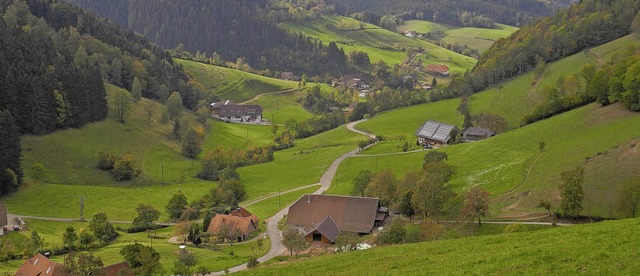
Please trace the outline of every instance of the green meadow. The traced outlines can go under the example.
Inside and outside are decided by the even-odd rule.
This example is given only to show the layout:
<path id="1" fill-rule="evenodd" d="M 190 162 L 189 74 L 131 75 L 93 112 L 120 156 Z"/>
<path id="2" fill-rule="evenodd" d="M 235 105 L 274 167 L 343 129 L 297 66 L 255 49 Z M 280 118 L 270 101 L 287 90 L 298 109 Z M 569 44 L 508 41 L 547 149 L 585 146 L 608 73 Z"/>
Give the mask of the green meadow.
<path id="1" fill-rule="evenodd" d="M 491 235 L 394 246 L 380 247 L 367 250 L 328 255 L 291 261 L 283 264 L 274 264 L 240 273 L 242 275 L 351 275 L 355 274 L 394 275 L 432 274 L 437 275 L 503 274 L 516 275 L 562 275 L 583 273 L 597 275 L 631 275 L 640 270 L 640 254 L 637 249 L 640 245 L 640 238 L 635 234 L 640 226 L 640 220 L 635 219 L 616 221 L 607 221 L 594 224 L 559 227 L 543 230 L 497 235 Z"/>
<path id="2" fill-rule="evenodd" d="M 634 168 L 638 163 L 637 147 L 635 142 L 640 136 L 640 130 L 636 126 L 640 124 L 640 115 L 626 110 L 619 104 L 603 107 L 593 104 L 517 129 L 513 130 L 482 141 L 448 146 L 440 149 L 448 154 L 448 162 L 458 168 L 450 183 L 456 190 L 461 191 L 473 185 L 481 186 L 492 194 L 492 214 L 499 215 L 545 211 L 536 207 L 539 199 L 550 199 L 556 208 L 560 202 L 557 188 L 561 181 L 559 177 L 561 172 L 579 166 L 590 168 L 615 168 L 620 174 L 598 170 L 585 170 L 586 206 L 593 206 L 582 211 L 586 215 L 609 216 L 611 204 L 615 198 L 618 186 L 626 181 L 638 177 Z M 341 165 L 329 193 L 348 194 L 351 190 L 351 181 L 360 170 L 367 169 L 375 172 L 384 169 L 390 169 L 399 177 L 403 177 L 406 172 L 420 169 L 425 152 L 366 156 L 367 150 L 363 155 L 347 159 Z M 615 163 L 614 159 L 624 155 L 633 162 Z M 547 144 L 542 152 L 539 148 L 539 141 Z M 377 124 L 375 117 L 365 123 Z M 604 195 L 598 192 L 604 189 L 611 191 Z"/>
<path id="3" fill-rule="evenodd" d="M 124 261 L 119 252 L 124 246 L 136 242 L 149 246 L 150 245 L 160 253 L 162 266 L 166 273 L 170 273 L 174 263 L 177 259 L 176 255 L 179 251 L 178 245 L 169 243 L 168 239 L 174 235 L 174 227 L 159 228 L 153 233 L 162 238 L 150 240 L 146 232 L 130 234 L 118 231 L 120 235 L 115 241 L 106 247 L 89 251 L 96 256 L 100 257 L 105 265 L 110 265 Z M 199 261 L 199 265 L 206 267 L 211 271 L 220 271 L 246 262 L 252 254 L 252 247 L 256 246 L 256 241 L 248 242 L 248 243 L 230 245 L 219 245 L 217 251 L 191 246 L 187 247 L 187 250 L 194 253 L 197 257 Z M 78 231 L 79 229 L 87 226 L 87 222 L 61 222 L 27 219 L 26 222 L 30 230 L 38 232 L 40 236 L 44 239 L 45 247 L 56 247 L 62 245 L 62 234 L 67 226 L 73 226 Z M 12 261 L 4 262 L 0 268 L 0 273 L 5 272 L 14 273 L 26 260 L 16 260 Z M 262 243 L 264 247 L 259 255 L 265 254 L 270 249 L 270 243 L 267 241 Z M 54 262 L 60 263 L 64 263 L 64 255 L 58 255 L 51 258 Z M 12 232 L 12 236 L 19 236 L 23 239 L 30 234 L 26 233 L 20 233 Z"/>
<path id="4" fill-rule="evenodd" d="M 420 34 L 424 34 L 438 30 L 444 32 L 446 36 L 441 40 L 447 43 L 459 45 L 465 45 L 472 49 L 476 49 L 481 54 L 485 51 L 497 40 L 501 38 L 507 37 L 519 29 L 517 27 L 501 24 L 496 24 L 496 28 L 488 29 L 490 28 L 461 27 L 421 20 L 406 20 L 403 25 L 398 26 L 397 30 L 403 33 L 409 31 L 414 31 Z"/>
<path id="5" fill-rule="evenodd" d="M 292 91 L 288 92 L 268 94 L 264 94 L 248 103 L 260 105 L 263 109 L 263 119 L 278 124 L 284 124 L 287 120 L 303 121 L 312 117 L 314 115 L 306 110 L 301 104 L 297 102 L 298 99 L 303 97 L 305 92 L 303 91 Z"/>
<path id="6" fill-rule="evenodd" d="M 364 23 L 364 27 L 360 30 L 358 21 L 349 17 L 323 15 L 322 18 L 301 23 L 297 22 L 290 22 L 286 23 L 288 30 L 297 33 L 303 33 L 311 37 L 320 39 L 324 43 L 335 42 L 347 52 L 358 50 L 366 52 L 373 63 L 381 60 L 389 64 L 399 64 L 406 59 L 404 47 L 421 47 L 429 52 L 425 55 L 420 55 L 418 58 L 423 60 L 423 64 L 435 63 L 448 65 L 452 72 L 461 73 L 472 68 L 476 62 L 473 58 L 467 57 L 448 50 L 428 42 L 407 37 L 401 34 L 393 32 L 372 24 Z"/>
<path id="7" fill-rule="evenodd" d="M 177 63 L 182 65 L 186 71 L 204 87 L 205 91 L 211 92 L 223 100 L 231 100 L 238 103 L 246 101 L 254 97 L 259 94 L 296 88 L 297 82 L 276 79 L 228 68 L 211 65 L 188 60 L 174 59 Z"/>
<path id="8" fill-rule="evenodd" d="M 623 53 L 630 46 L 636 45 L 640 40 L 639 36 L 629 35 L 624 37 L 591 49 L 588 54 L 581 52 L 560 60 L 547 64 L 538 79 L 533 71 L 529 72 L 486 89 L 472 96 L 469 106 L 472 114 L 478 114 L 482 112 L 488 112 L 500 115 L 506 119 L 511 128 L 518 127 L 525 116 L 533 112 L 536 107 L 545 101 L 544 88 L 548 86 L 555 86 L 557 81 L 564 76 L 579 73 L 584 65 L 597 63 L 602 64 L 608 60 L 614 55 Z"/>
<path id="9" fill-rule="evenodd" d="M 402 136 L 412 142 L 415 133 L 428 119 L 432 119 L 461 127 L 463 120 L 463 116 L 456 110 L 460 102 L 459 98 L 423 104 L 402 108 L 392 110 L 377 114 L 371 119 L 361 123 L 356 126 L 358 129 L 378 135 L 382 135 L 389 139 Z"/>

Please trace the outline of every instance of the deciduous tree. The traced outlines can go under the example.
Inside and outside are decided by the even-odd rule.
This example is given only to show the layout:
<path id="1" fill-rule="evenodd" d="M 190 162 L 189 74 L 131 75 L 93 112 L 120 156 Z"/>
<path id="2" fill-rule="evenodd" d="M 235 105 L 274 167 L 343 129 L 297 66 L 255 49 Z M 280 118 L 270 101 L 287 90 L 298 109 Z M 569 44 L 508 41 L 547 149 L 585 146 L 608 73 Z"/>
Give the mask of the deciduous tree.
<path id="1" fill-rule="evenodd" d="M 149 205 L 140 204 L 135 208 L 137 215 L 132 222 L 133 226 L 137 228 L 149 229 L 154 226 L 155 223 L 158 219 L 161 213 L 156 209 Z"/>
<path id="2" fill-rule="evenodd" d="M 181 215 L 187 208 L 188 204 L 187 199 L 182 192 L 178 191 L 178 193 L 174 194 L 167 204 L 165 209 L 170 218 L 175 220 L 179 219 Z"/>
<path id="3" fill-rule="evenodd" d="M 296 256 L 300 250 L 304 249 L 306 242 L 304 236 L 298 231 L 292 228 L 287 228 L 282 235 L 282 243 L 290 252 L 292 257 L 295 251 Z"/>
<path id="4" fill-rule="evenodd" d="M 366 196 L 378 197 L 380 201 L 383 206 L 390 206 L 395 200 L 396 179 L 391 170 L 387 169 L 375 174 L 372 178 L 369 184 L 364 191 Z"/>
<path id="5" fill-rule="evenodd" d="M 570 217 L 574 217 L 579 215 L 583 207 L 582 205 L 584 198 L 583 184 L 584 178 L 584 171 L 582 167 L 578 167 L 573 169 L 565 171 L 561 173 L 561 178 L 563 182 L 560 186 L 560 191 L 562 199 L 560 208 L 563 216 Z"/>
<path id="6" fill-rule="evenodd" d="M 372 178 L 372 173 L 368 170 L 361 170 L 352 181 L 353 188 L 351 192 L 351 195 L 360 196 L 364 196 L 365 191 Z"/>
<path id="7" fill-rule="evenodd" d="M 139 102 L 142 96 L 142 85 L 138 77 L 134 77 L 131 89 L 131 93 L 132 99 Z"/>
<path id="8" fill-rule="evenodd" d="M 616 199 L 616 206 L 618 211 L 623 217 L 627 217 L 632 218 L 637 217 L 640 212 L 640 180 L 631 180 L 622 186 Z"/>
<path id="9" fill-rule="evenodd" d="M 481 225 L 481 219 L 489 214 L 489 193 L 478 186 L 474 186 L 465 194 L 464 199 L 464 205 L 460 213 L 465 217 L 472 219 L 477 219 L 480 227 Z"/>
<path id="10" fill-rule="evenodd" d="M 179 118 L 182 111 L 183 102 L 182 101 L 182 96 L 176 91 L 175 91 L 171 93 L 171 94 L 168 98 L 166 104 L 167 111 L 169 116 L 169 119 L 174 120 Z"/>
<path id="11" fill-rule="evenodd" d="M 131 111 L 132 102 L 132 98 L 130 94 L 126 91 L 121 89 L 116 89 L 116 90 L 111 98 L 111 109 L 114 116 L 117 121 L 124 124 L 126 120 L 129 116 Z"/>
<path id="12" fill-rule="evenodd" d="M 149 246 L 145 246 L 138 243 L 135 243 L 124 246 L 120 251 L 120 255 L 122 255 L 125 260 L 129 265 L 132 271 L 137 275 L 162 275 L 163 271 L 160 262 L 160 254 L 153 248 Z"/>
<path id="13" fill-rule="evenodd" d="M 105 275 L 103 271 L 102 272 L 103 264 L 102 259 L 93 255 L 92 253 L 76 253 L 72 252 L 66 256 L 64 262 L 64 270 L 67 275 L 89 276 L 96 275 Z"/>
<path id="14" fill-rule="evenodd" d="M 118 236 L 118 234 L 112 224 L 108 220 L 107 214 L 101 212 L 94 214 L 94 215 L 88 225 L 88 227 L 93 233 L 96 238 L 104 245 L 113 240 Z"/>

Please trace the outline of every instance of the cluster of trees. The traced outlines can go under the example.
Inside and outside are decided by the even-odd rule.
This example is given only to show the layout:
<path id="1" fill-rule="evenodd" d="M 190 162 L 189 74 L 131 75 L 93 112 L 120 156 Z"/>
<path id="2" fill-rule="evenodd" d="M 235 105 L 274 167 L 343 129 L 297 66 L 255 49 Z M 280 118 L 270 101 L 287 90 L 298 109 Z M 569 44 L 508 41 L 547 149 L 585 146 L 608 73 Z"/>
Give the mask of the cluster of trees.
<path id="1" fill-rule="evenodd" d="M 98 161 L 97 168 L 103 170 L 107 170 L 111 171 L 116 181 L 125 181 L 135 179 L 142 171 L 137 167 L 134 155 L 128 151 L 121 159 L 115 154 L 111 152 L 101 152 L 98 157 Z"/>
<path id="2" fill-rule="evenodd" d="M 435 151 L 429 151 L 424 158 L 423 170 L 416 172 L 408 172 L 403 179 L 398 180 L 390 170 L 383 170 L 375 174 L 367 170 L 360 171 L 353 181 L 352 195 L 378 197 L 383 206 L 389 206 L 410 218 L 414 214 L 419 213 L 425 218 L 445 216 L 451 218 L 459 216 L 477 220 L 481 224 L 481 218 L 488 214 L 489 194 L 480 188 L 475 186 L 462 196 L 456 195 L 448 184 L 449 179 L 455 173 L 455 167 L 446 163 L 448 157 L 446 153 Z"/>
<path id="3" fill-rule="evenodd" d="M 523 125 L 544 119 L 579 106 L 593 102 L 597 102 L 604 106 L 618 101 L 631 111 L 640 111 L 640 50 L 631 46 L 624 54 L 616 56 L 608 63 L 601 67 L 591 64 L 584 66 L 579 73 L 562 77 L 557 82 L 555 87 L 543 87 L 546 101 L 541 104 L 530 114 L 523 119 Z"/>
<path id="4" fill-rule="evenodd" d="M 345 123 L 346 122 L 344 114 L 340 111 L 334 111 L 334 112 L 316 115 L 306 120 L 299 122 L 292 119 L 285 122 L 284 131 L 292 134 L 296 138 L 304 138 L 312 136 L 335 128 Z"/>
<path id="5" fill-rule="evenodd" d="M 302 35 L 291 34 L 278 26 L 279 18 L 277 9 L 272 9 L 268 0 L 250 1 L 215 2 L 203 0 L 185 2 L 128 0 L 120 0 L 112 3 L 96 0 L 74 0 L 72 1 L 101 15 L 116 20 L 122 25 L 127 26 L 166 48 L 173 48 L 182 42 L 186 51 L 206 53 L 216 52 L 225 60 L 234 61 L 241 57 L 244 62 L 259 70 L 268 68 L 272 71 L 286 71 L 303 72 L 315 75 L 321 75 L 327 72 L 342 72 L 345 68 L 346 55 L 333 44 L 325 45 Z"/>
<path id="6" fill-rule="evenodd" d="M 501 0 L 489 2 L 478 0 L 448 1 L 432 0 L 428 1 L 420 0 L 402 0 L 390 2 L 383 0 L 349 0 L 345 1 L 325 0 L 326 4 L 333 5 L 336 13 L 347 16 L 353 16 L 370 23 L 377 24 L 384 15 L 396 15 L 403 20 L 418 19 L 445 23 L 450 25 L 480 27 L 491 26 L 490 22 L 498 22 L 515 26 L 522 26 L 532 22 L 538 17 L 553 14 L 560 6 L 554 1 Z"/>
<path id="7" fill-rule="evenodd" d="M 597 0 L 588 0 L 575 4 L 551 17 L 546 17 L 529 26 L 522 28 L 508 38 L 496 41 L 482 56 L 466 81 L 474 91 L 478 91 L 490 85 L 526 72 L 545 62 L 556 60 L 578 52 L 586 48 L 597 46 L 625 35 L 629 33 L 632 21 L 640 8 L 638 1 L 632 0 L 615 1 Z"/>
<path id="8" fill-rule="evenodd" d="M 218 147 L 206 153 L 201 162 L 202 168 L 198 175 L 199 178 L 207 180 L 215 181 L 223 178 L 223 175 L 229 174 L 225 172 L 234 172 L 231 174 L 235 174 L 235 168 L 238 167 L 262 163 L 274 161 L 273 151 L 275 146 L 271 146 L 255 147 L 251 146 L 245 150 L 235 150 L 228 148 Z"/>

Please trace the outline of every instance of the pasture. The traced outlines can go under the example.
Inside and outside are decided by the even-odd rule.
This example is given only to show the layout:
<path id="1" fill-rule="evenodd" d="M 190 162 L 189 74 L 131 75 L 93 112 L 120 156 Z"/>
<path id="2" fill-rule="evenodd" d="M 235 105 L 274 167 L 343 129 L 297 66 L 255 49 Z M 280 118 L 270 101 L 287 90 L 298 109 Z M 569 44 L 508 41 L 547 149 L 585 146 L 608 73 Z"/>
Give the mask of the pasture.
<path id="1" fill-rule="evenodd" d="M 591 274 L 633 274 L 640 269 L 637 249 L 640 245 L 640 238 L 634 234 L 640 226 L 640 220 L 635 219 L 616 221 L 608 221 L 587 225 L 582 225 L 500 235 L 492 235 L 376 248 L 367 250 L 333 254 L 263 267 L 240 273 L 240 275 L 286 275 L 290 274 L 307 275 L 319 275 L 386 274 L 396 275 L 423 274 L 453 274 L 457 275 L 480 274 L 572 274 L 583 272 Z"/>
<path id="2" fill-rule="evenodd" d="M 640 136 L 640 130 L 636 127 L 640 122 L 640 115 L 626 110 L 619 104 L 603 107 L 592 104 L 518 129 L 513 130 L 482 141 L 453 145 L 439 149 L 449 155 L 448 162 L 457 167 L 456 174 L 449 183 L 458 191 L 462 191 L 473 185 L 480 186 L 489 191 L 493 198 L 491 212 L 495 216 L 519 213 L 545 213 L 536 205 L 540 199 L 549 199 L 554 206 L 558 206 L 560 200 L 557 188 L 561 181 L 559 176 L 561 172 L 579 166 L 590 168 L 605 167 L 601 170 L 585 170 L 585 180 L 586 204 L 583 213 L 587 215 L 609 216 L 618 186 L 628 180 L 639 177 L 634 168 L 637 163 L 636 145 L 633 141 Z M 397 177 L 403 177 L 406 172 L 421 169 L 424 151 L 404 154 L 368 155 L 365 150 L 364 155 L 347 159 L 342 163 L 332 186 L 331 193 L 348 194 L 351 190 L 351 181 L 360 170 L 379 171 L 383 169 L 391 169 Z M 613 158 L 624 156 L 635 161 L 616 164 Z M 543 142 L 547 145 L 541 152 L 538 142 Z M 603 169 L 620 167 L 609 173 Z M 377 124 L 375 117 L 366 123 Z M 609 189 L 609 193 L 605 194 L 599 193 L 603 189 Z"/>
<path id="3" fill-rule="evenodd" d="M 177 63 L 182 65 L 186 71 L 204 87 L 205 91 L 210 92 L 216 95 L 222 100 L 230 100 L 239 103 L 249 100 L 262 93 L 279 91 L 296 88 L 297 82 L 276 79 L 229 68 L 222 67 L 191 61 L 178 59 L 174 59 Z"/>
<path id="4" fill-rule="evenodd" d="M 292 32 L 305 34 L 311 37 L 320 39 L 324 43 L 335 42 L 347 53 L 351 51 L 362 51 L 368 54 L 372 63 L 382 60 L 388 64 L 401 64 L 406 58 L 404 47 L 421 47 L 427 51 L 427 55 L 421 55 L 417 58 L 423 59 L 423 63 L 439 63 L 448 65 L 452 72 L 461 73 L 472 68 L 476 62 L 473 58 L 467 57 L 422 40 L 410 38 L 398 33 L 392 32 L 375 25 L 364 23 L 361 30 L 357 20 L 345 17 L 324 15 L 321 19 L 300 23 L 295 21 L 286 23 L 287 28 Z"/>

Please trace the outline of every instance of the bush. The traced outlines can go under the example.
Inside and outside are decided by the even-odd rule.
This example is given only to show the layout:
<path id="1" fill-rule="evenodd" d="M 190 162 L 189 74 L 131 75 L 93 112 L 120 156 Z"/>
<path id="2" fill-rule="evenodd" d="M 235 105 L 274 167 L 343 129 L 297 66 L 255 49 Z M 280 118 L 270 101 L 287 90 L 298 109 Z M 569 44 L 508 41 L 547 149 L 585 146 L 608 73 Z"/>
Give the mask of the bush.
<path id="1" fill-rule="evenodd" d="M 524 224 L 520 223 L 514 223 L 506 226 L 504 230 L 504 233 L 508 233 L 525 232 L 529 230 L 527 228 Z"/>
<path id="2" fill-rule="evenodd" d="M 106 152 L 100 152 L 99 154 L 97 168 L 103 170 L 112 170 L 118 158 L 114 153 L 110 152 L 104 153 Z"/>
<path id="3" fill-rule="evenodd" d="M 135 159 L 133 155 L 127 152 L 123 158 L 116 161 L 112 172 L 116 181 L 130 180 L 135 178 L 139 173 L 136 167 L 135 163 Z"/>
<path id="4" fill-rule="evenodd" d="M 247 268 L 251 268 L 256 267 L 259 263 L 258 258 L 254 256 L 253 256 L 251 257 L 250 257 L 247 263 Z"/>

